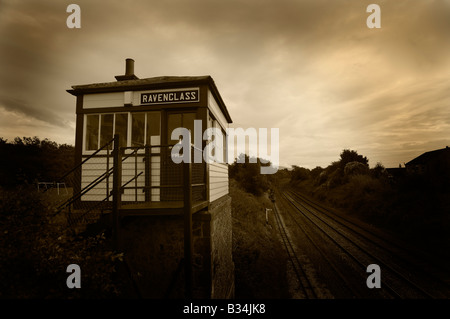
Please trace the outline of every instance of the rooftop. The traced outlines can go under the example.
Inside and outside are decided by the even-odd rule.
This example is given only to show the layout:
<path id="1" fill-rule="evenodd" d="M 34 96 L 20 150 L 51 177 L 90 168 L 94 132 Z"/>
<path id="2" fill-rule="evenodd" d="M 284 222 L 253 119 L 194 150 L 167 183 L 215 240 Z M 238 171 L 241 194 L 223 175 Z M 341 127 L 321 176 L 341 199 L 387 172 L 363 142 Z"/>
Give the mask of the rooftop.
<path id="1" fill-rule="evenodd" d="M 71 89 L 66 91 L 75 96 L 87 94 L 129 91 L 147 90 L 176 87 L 199 85 L 207 85 L 218 103 L 220 108 L 225 116 L 228 122 L 233 123 L 225 104 L 211 76 L 210 75 L 196 76 L 162 76 L 139 79 L 134 73 L 134 59 L 126 59 L 126 66 L 125 75 L 121 75 L 115 76 L 117 81 L 109 82 L 85 84 L 86 85 L 73 85 Z"/>
<path id="2" fill-rule="evenodd" d="M 206 76 L 163 76 L 140 79 L 121 80 L 112 82 L 96 83 L 81 85 L 76 85 L 72 86 L 73 90 L 69 90 L 67 91 L 75 95 L 76 95 L 77 91 L 81 91 L 85 92 L 94 90 L 97 91 L 100 89 L 116 89 L 130 88 L 132 87 L 135 91 L 141 87 L 146 87 L 150 85 L 165 84 L 172 84 L 201 83 L 214 83 L 213 79 L 208 75 Z"/>
<path id="3" fill-rule="evenodd" d="M 414 165 L 423 164 L 427 162 L 432 159 L 440 157 L 450 157 L 450 149 L 447 145 L 445 148 L 426 152 L 410 161 L 405 165 Z"/>

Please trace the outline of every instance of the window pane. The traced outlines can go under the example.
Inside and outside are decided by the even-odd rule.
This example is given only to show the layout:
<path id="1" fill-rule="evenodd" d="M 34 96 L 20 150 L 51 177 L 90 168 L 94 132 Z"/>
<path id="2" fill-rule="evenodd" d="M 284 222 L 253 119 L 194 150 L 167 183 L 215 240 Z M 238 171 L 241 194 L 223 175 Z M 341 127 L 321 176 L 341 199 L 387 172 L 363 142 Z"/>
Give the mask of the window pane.
<path id="1" fill-rule="evenodd" d="M 194 126 L 194 121 L 196 117 L 196 113 L 181 113 L 177 114 L 169 114 L 168 119 L 168 127 L 169 141 L 171 138 L 171 134 L 174 129 L 180 127 L 186 128 L 190 130 L 191 138 L 191 143 L 193 142 Z M 171 140 L 172 142 L 174 141 L 178 142 L 178 138 L 177 140 Z"/>
<path id="2" fill-rule="evenodd" d="M 227 151 L 228 153 L 227 138 L 226 131 L 222 130 L 223 138 L 223 161 L 224 163 L 228 163 L 228 156 Z"/>
<path id="3" fill-rule="evenodd" d="M 181 114 L 169 114 L 168 117 L 168 136 L 169 144 L 173 144 L 173 142 L 177 143 L 178 141 L 178 139 L 174 140 L 171 139 L 171 135 L 174 129 L 180 127 L 181 127 L 182 122 L 182 118 Z"/>
<path id="4" fill-rule="evenodd" d="M 194 125 L 194 121 L 196 117 L 196 114 L 194 113 L 183 113 L 183 127 L 188 128 L 186 129 L 190 130 L 191 144 L 193 143 Z"/>
<path id="5" fill-rule="evenodd" d="M 214 127 L 213 126 L 213 120 L 210 115 L 209 117 L 208 115 L 208 128 Z"/>
<path id="6" fill-rule="evenodd" d="M 113 123 L 114 115 L 112 114 L 103 114 L 102 116 L 101 114 L 100 139 L 100 147 L 102 147 L 103 146 L 113 138 Z"/>
<path id="7" fill-rule="evenodd" d="M 116 114 L 115 123 L 115 134 L 119 134 L 119 145 L 123 147 L 127 147 L 127 142 L 128 122 L 128 114 L 126 113 Z"/>
<path id="8" fill-rule="evenodd" d="M 160 140 L 160 112 L 148 112 L 147 115 L 147 138 L 146 140 L 148 145 L 158 145 L 161 143 Z"/>
<path id="9" fill-rule="evenodd" d="M 98 148 L 98 144 L 99 122 L 99 115 L 87 115 L 86 118 L 86 137 L 85 144 L 86 150 L 97 150 Z"/>
<path id="10" fill-rule="evenodd" d="M 131 146 L 143 146 L 144 144 L 144 140 L 145 118 L 145 113 L 136 113 L 132 114 L 132 125 L 131 142 Z"/>
<path id="11" fill-rule="evenodd" d="M 216 155 L 216 148 L 218 152 L 222 150 L 219 150 L 219 141 L 216 140 L 217 137 L 218 139 L 218 135 L 216 135 L 218 127 L 218 122 L 215 120 L 213 120 L 212 126 L 215 130 L 214 131 L 214 138 L 213 138 L 215 145 L 216 146 L 212 149 L 211 154 L 214 158 Z"/>

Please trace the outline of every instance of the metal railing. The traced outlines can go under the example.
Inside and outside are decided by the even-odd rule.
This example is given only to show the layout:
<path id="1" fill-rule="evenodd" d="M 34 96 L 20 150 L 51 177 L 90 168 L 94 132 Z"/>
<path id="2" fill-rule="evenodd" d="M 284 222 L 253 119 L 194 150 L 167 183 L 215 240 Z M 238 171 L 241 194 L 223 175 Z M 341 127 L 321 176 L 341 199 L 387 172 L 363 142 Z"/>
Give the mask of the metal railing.
<path id="1" fill-rule="evenodd" d="M 73 187 L 73 191 L 72 196 L 59 204 L 56 209 L 56 214 L 69 207 L 70 214 L 72 205 L 76 204 L 77 208 L 86 210 L 87 209 L 92 210 L 98 208 L 100 203 L 102 207 L 110 208 L 111 203 L 105 205 L 109 200 L 112 195 L 110 189 L 110 181 L 109 181 L 114 170 L 114 166 L 112 164 L 111 147 L 114 143 L 115 139 L 114 138 L 102 146 L 102 147 L 86 158 L 79 164 L 69 171 L 54 184 L 56 185 L 65 181 Z M 101 164 L 95 164 L 100 172 L 105 169 L 103 173 L 96 177 L 85 186 L 81 187 L 83 182 L 82 167 L 88 165 L 90 160 L 100 156 L 99 154 L 101 150 L 106 150 L 106 160 L 105 167 Z M 100 195 L 103 199 L 95 201 L 81 201 L 82 197 L 90 192 L 101 183 L 105 183 L 105 191 L 104 195 Z M 132 156 L 133 152 L 122 158 L 123 161 Z"/>
<path id="2" fill-rule="evenodd" d="M 121 172 L 122 176 L 132 177 L 133 180 L 121 186 L 121 201 L 129 203 L 183 201 L 184 196 L 184 179 L 183 162 L 178 164 L 173 161 L 172 154 L 173 145 L 155 145 L 153 146 L 142 146 L 120 147 L 120 156 L 122 159 L 122 165 Z M 193 189 L 193 201 L 202 201 L 207 199 L 206 192 L 206 165 L 204 161 L 197 163 L 194 162 L 194 152 L 202 151 L 191 145 L 190 153 L 192 172 L 192 179 L 191 186 Z M 132 160 L 126 162 L 124 158 L 130 158 L 131 156 Z"/>

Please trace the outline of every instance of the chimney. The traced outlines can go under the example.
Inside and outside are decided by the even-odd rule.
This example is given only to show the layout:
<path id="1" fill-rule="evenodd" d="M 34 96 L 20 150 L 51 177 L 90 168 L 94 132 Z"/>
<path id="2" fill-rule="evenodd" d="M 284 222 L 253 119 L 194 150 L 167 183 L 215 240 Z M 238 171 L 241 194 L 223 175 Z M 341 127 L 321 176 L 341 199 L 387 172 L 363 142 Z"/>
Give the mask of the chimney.
<path id="1" fill-rule="evenodd" d="M 126 61 L 126 70 L 125 74 L 126 76 L 133 75 L 134 75 L 134 60 L 130 58 L 127 58 Z"/>
<path id="2" fill-rule="evenodd" d="M 130 58 L 127 58 L 126 61 L 125 75 L 121 75 L 115 76 L 116 80 L 118 81 L 131 80 L 135 80 L 139 78 L 134 74 L 134 60 Z"/>

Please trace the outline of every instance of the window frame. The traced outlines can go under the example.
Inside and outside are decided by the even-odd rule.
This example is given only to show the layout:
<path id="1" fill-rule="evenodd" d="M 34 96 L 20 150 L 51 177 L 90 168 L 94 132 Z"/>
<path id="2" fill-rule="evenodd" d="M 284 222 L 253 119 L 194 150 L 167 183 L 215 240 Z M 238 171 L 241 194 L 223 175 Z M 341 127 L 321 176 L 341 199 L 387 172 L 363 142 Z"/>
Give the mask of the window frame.
<path id="1" fill-rule="evenodd" d="M 82 147 L 82 155 L 91 155 L 99 150 L 103 145 L 101 145 L 101 121 L 102 115 L 113 115 L 113 131 L 112 136 L 114 137 L 116 130 L 116 114 L 127 114 L 127 129 L 126 146 L 128 147 L 130 143 L 130 112 L 109 112 L 107 113 L 94 113 L 84 114 L 83 136 Z M 98 116 L 98 121 L 97 144 L 97 149 L 93 150 L 87 150 L 87 125 L 88 119 L 87 121 L 88 116 Z M 99 155 L 105 155 L 109 152 L 105 149 L 98 152 Z M 110 148 L 110 153 L 111 155 L 112 148 Z"/>
<path id="2" fill-rule="evenodd" d="M 215 158 L 216 151 L 221 151 L 223 156 L 222 158 L 223 162 L 222 163 L 218 162 L 215 163 L 222 164 L 228 164 L 228 137 L 226 129 L 225 129 L 217 119 L 212 112 L 208 112 L 208 123 L 207 128 L 211 128 L 220 129 L 221 131 L 223 140 L 222 141 L 222 148 L 221 150 L 216 148 L 216 147 L 211 151 L 213 151 L 212 156 Z"/>
<path id="3" fill-rule="evenodd" d="M 127 114 L 127 128 L 126 147 L 131 147 L 132 140 L 133 128 L 132 116 L 135 114 L 144 114 L 144 145 L 147 145 L 148 132 L 147 129 L 148 119 L 149 113 L 159 113 L 159 129 L 160 143 L 161 145 L 162 123 L 162 114 L 161 110 L 155 110 L 150 111 L 146 110 L 146 111 L 111 112 L 103 113 L 92 113 L 84 114 L 83 134 L 82 147 L 82 155 L 91 155 L 96 152 L 97 152 L 100 147 L 102 147 L 101 142 L 101 122 L 102 116 L 109 115 L 113 115 L 113 129 L 112 136 L 116 135 L 116 116 L 119 114 Z M 98 116 L 97 139 L 97 148 L 94 150 L 87 150 L 87 125 L 89 116 Z M 107 155 L 107 150 L 105 149 L 98 152 L 99 155 Z M 143 153 L 146 151 L 143 149 L 138 151 L 138 153 Z M 129 151 L 132 152 L 132 150 L 128 149 L 127 152 Z M 110 149 L 110 155 L 112 150 Z"/>

